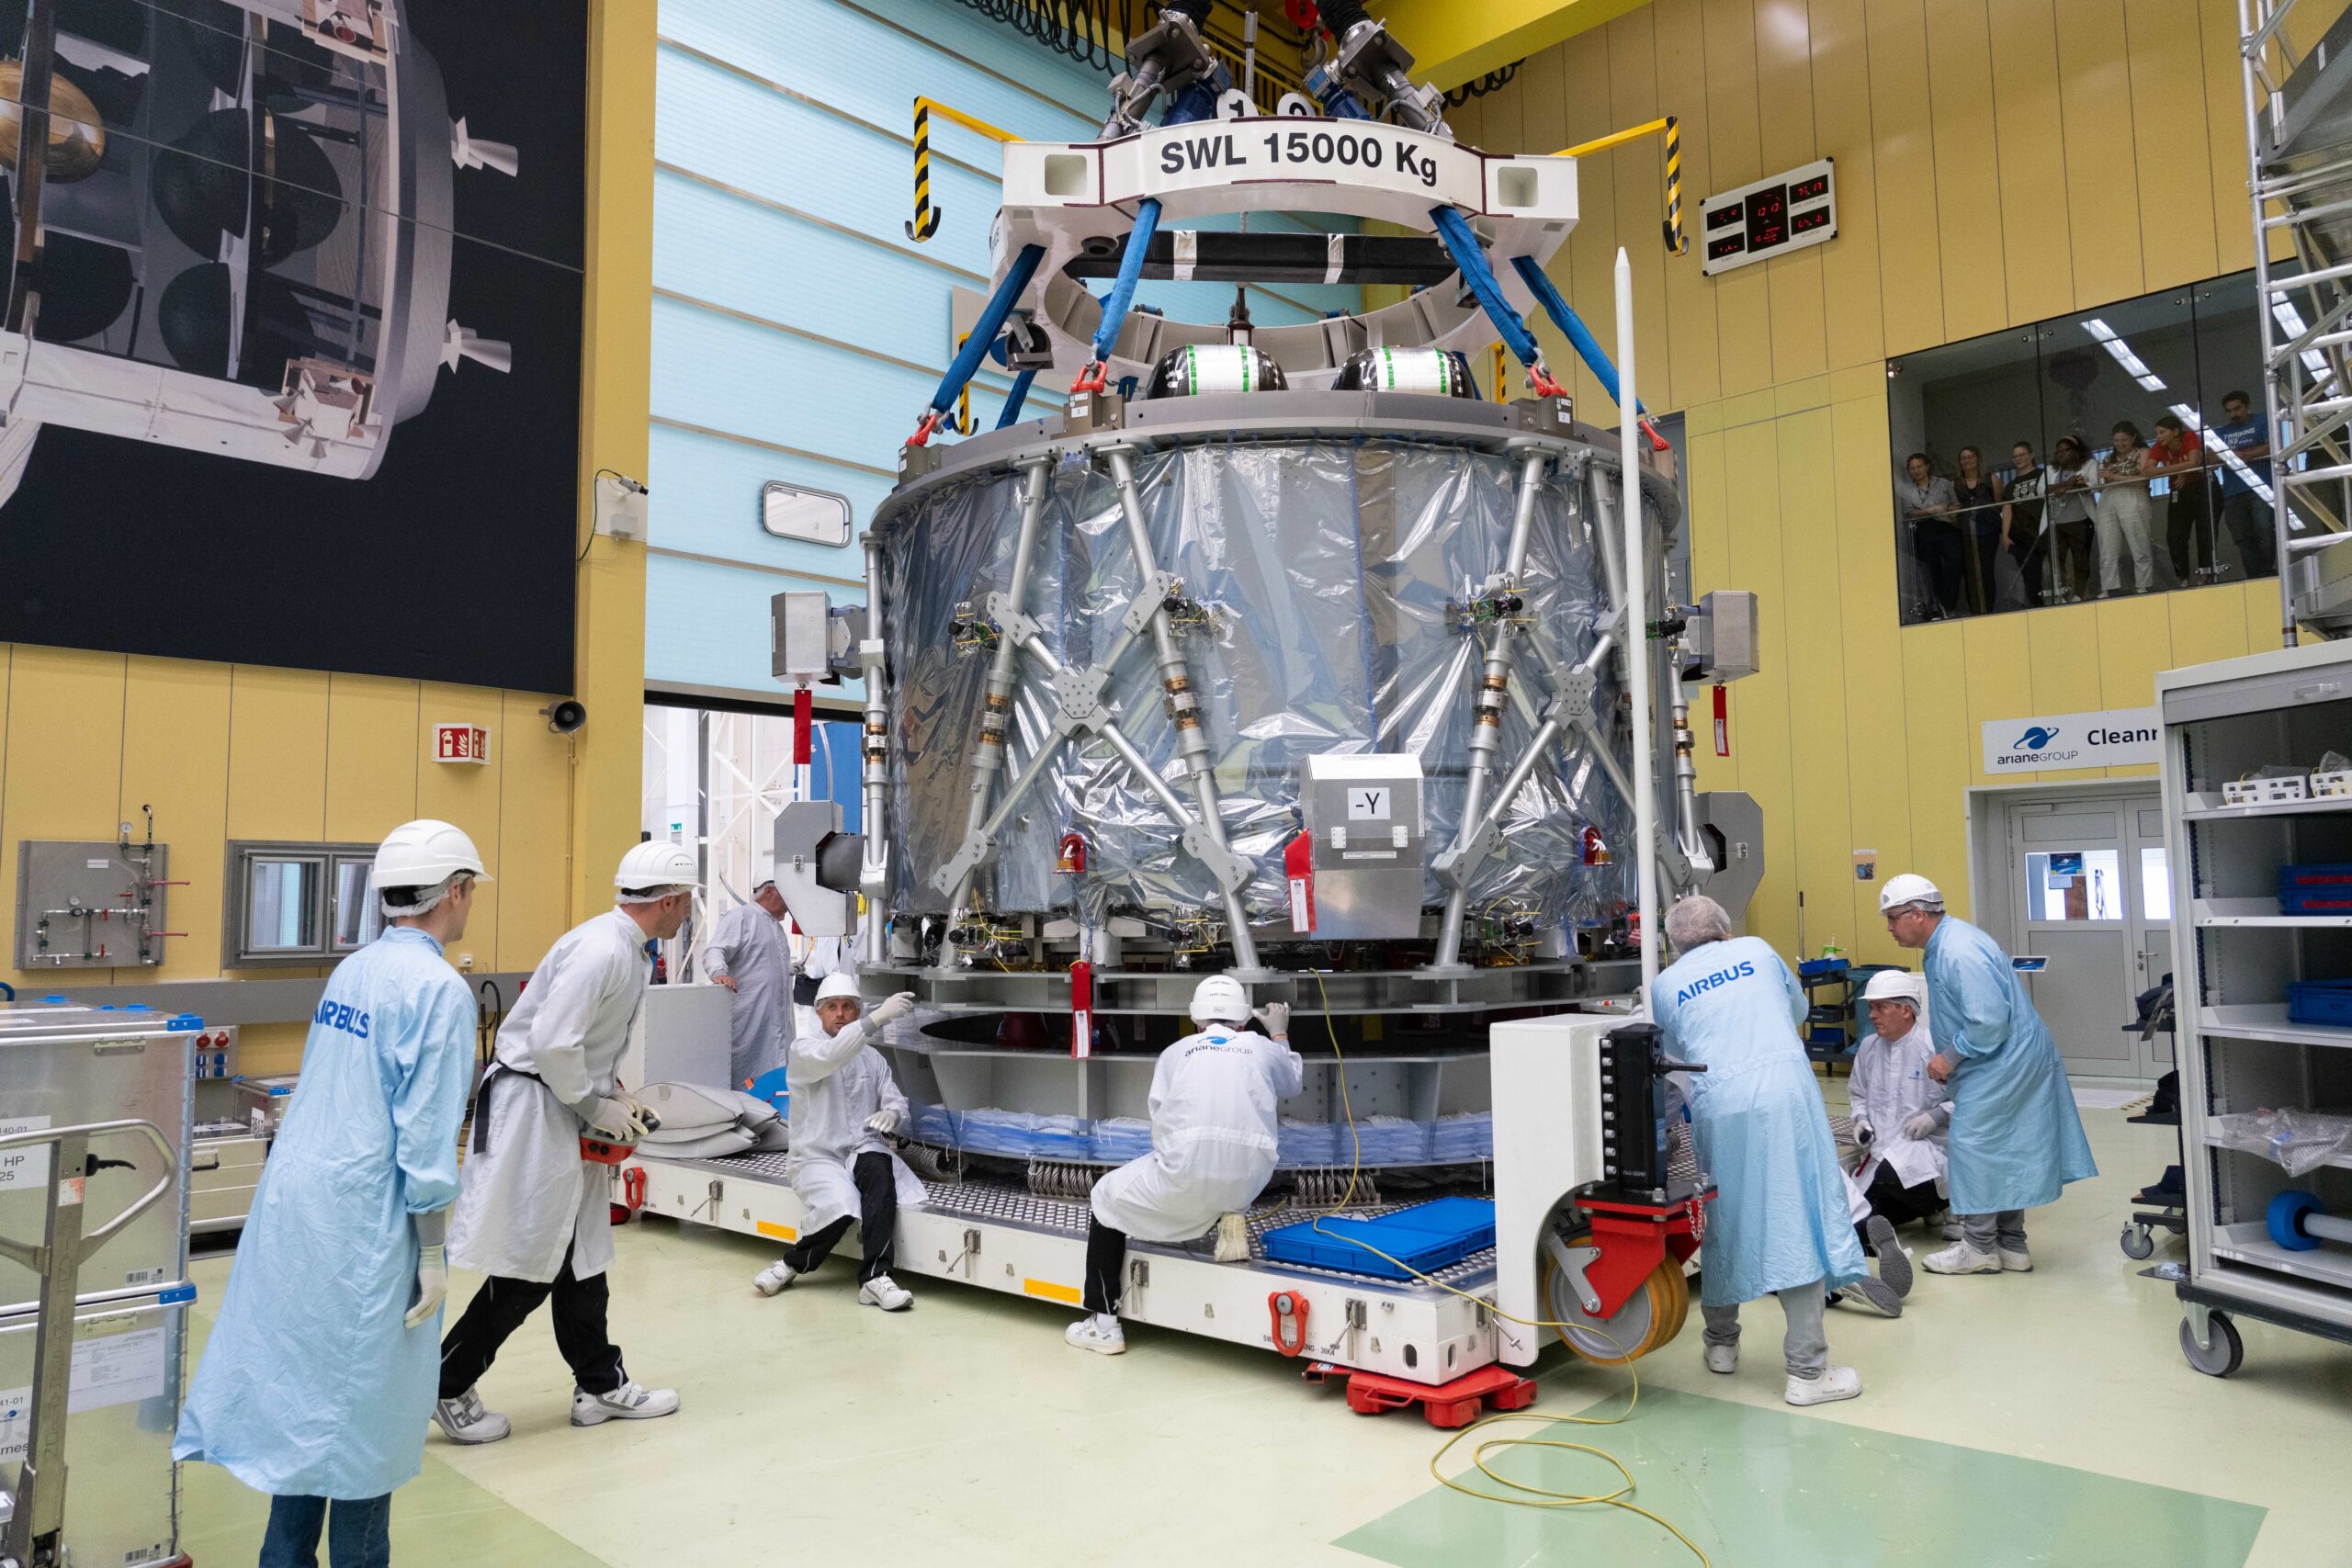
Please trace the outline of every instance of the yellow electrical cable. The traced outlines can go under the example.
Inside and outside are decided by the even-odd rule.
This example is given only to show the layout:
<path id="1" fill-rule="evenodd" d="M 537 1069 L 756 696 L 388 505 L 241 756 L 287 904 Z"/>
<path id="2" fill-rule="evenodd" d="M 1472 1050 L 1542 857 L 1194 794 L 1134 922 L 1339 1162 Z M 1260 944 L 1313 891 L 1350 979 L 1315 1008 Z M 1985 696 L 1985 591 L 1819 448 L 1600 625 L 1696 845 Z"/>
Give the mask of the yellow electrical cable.
<path id="1" fill-rule="evenodd" d="M 1623 1462 L 1599 1447 L 1536 1438 L 1507 1438 L 1482 1442 L 1473 1452 L 1473 1464 L 1491 1481 L 1524 1496 L 1485 1491 L 1442 1473 L 1438 1465 L 1455 1445 L 1474 1432 L 1506 1421 L 1532 1420 L 1594 1426 L 1614 1426 L 1628 1421 L 1637 1405 L 1640 1393 L 1638 1372 L 1630 1358 L 1623 1362 L 1633 1382 L 1625 1409 L 1607 1418 L 1509 1413 L 1483 1418 L 1451 1436 L 1429 1461 L 1431 1474 L 1443 1486 L 1469 1496 L 1503 1505 L 1551 1509 L 1606 1506 L 1638 1515 L 1668 1531 L 1697 1556 L 1704 1568 L 1712 1568 L 1712 1560 L 1690 1537 L 1662 1517 L 1628 1500 L 1636 1484 Z M 1361 1138 L 1353 1118 L 1347 1085 L 1345 1063 L 1321 970 L 1308 970 L 1316 981 L 1339 1076 L 1343 1113 L 1352 1142 L 1351 1175 L 1340 1203 L 1309 1222 L 1317 1234 L 1363 1248 L 1429 1285 L 1474 1303 L 1498 1318 L 1533 1328 L 1579 1328 L 1600 1337 L 1623 1356 L 1625 1348 L 1596 1325 L 1524 1319 L 1504 1312 L 1484 1298 L 1440 1280 L 1359 1238 L 1324 1231 L 1321 1223 L 1326 1214 L 1348 1208 L 1361 1174 Z M 1496 1472 L 1486 1462 L 1488 1452 L 1524 1446 L 1588 1453 L 1612 1465 L 1625 1483 L 1612 1493 L 1589 1495 L 1562 1492 L 1513 1480 Z"/>

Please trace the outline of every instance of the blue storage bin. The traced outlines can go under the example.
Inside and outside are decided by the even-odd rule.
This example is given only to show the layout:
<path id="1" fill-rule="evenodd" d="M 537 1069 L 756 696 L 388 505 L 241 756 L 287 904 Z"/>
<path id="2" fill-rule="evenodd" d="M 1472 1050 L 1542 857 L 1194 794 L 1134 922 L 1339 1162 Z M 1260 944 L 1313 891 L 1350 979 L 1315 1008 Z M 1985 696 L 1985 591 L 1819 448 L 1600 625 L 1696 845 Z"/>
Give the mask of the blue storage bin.
<path id="1" fill-rule="evenodd" d="M 1471 1251 L 1482 1250 L 1495 1244 L 1496 1226 L 1494 1201 L 1454 1196 L 1442 1198 L 1405 1209 L 1390 1217 L 1406 1225 L 1461 1235 L 1469 1241 Z"/>
<path id="2" fill-rule="evenodd" d="M 2293 1022 L 2352 1027 L 2352 980 L 2290 983 L 2287 988 L 2288 1017 Z"/>
<path id="3" fill-rule="evenodd" d="M 2277 892 L 2282 913 L 2292 915 L 2322 915 L 2352 914 L 2352 863 L 2313 863 L 2282 865 L 2277 874 Z"/>

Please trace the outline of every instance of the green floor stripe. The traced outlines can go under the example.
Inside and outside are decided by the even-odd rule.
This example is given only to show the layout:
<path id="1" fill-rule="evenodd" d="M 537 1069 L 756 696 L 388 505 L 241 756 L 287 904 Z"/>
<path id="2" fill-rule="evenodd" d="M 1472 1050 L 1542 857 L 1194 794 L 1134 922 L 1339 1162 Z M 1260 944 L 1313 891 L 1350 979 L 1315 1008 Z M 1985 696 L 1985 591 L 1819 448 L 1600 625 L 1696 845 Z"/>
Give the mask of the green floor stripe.
<path id="1" fill-rule="evenodd" d="M 1600 1446 L 1626 1463 L 1638 1486 L 1632 1500 L 1674 1522 L 1723 1568 L 1818 1567 L 1826 1562 L 1900 1562 L 1907 1568 L 1983 1568 L 1988 1564 L 2064 1563 L 2064 1568 L 2241 1568 L 2265 1517 L 2264 1508 L 2030 1460 L 1864 1429 L 1839 1421 L 1647 1387 L 1634 1420 L 1615 1427 L 1514 1423 L 1499 1431 Z M 1335 1545 L 1398 1568 L 1584 1568 L 1696 1564 L 1689 1551 L 1649 1521 L 1612 1507 L 1542 1510 L 1501 1506 L 1464 1496 L 1434 1483 L 1423 1494 L 1338 1540 Z M 1489 1460 L 1500 1473 L 1555 1489 L 1605 1493 L 1618 1479 L 1600 1461 L 1555 1450 L 1523 1450 Z M 1611 1397 L 1584 1414 L 1607 1415 L 1619 1405 Z M 1449 1458 L 1466 1461 L 1475 1438 Z"/>

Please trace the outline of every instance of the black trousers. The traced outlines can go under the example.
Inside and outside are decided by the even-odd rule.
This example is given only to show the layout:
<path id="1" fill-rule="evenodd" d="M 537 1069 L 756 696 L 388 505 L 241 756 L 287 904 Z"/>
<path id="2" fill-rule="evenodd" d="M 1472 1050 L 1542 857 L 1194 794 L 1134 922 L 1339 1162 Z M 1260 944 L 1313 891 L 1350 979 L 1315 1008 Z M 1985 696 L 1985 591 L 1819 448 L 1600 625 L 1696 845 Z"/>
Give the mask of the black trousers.
<path id="1" fill-rule="evenodd" d="M 2182 585 L 2191 584 L 2196 570 L 2215 564 L 2215 547 L 2205 483 L 2192 477 L 2174 476 L 2167 513 L 2167 548 L 2176 579 Z"/>
<path id="2" fill-rule="evenodd" d="M 1968 546 L 1958 525 L 1938 517 L 1913 521 L 1914 547 L 1920 572 L 1921 585 L 1931 606 L 1946 615 L 1957 615 L 1963 609 L 1963 586 Z"/>
<path id="3" fill-rule="evenodd" d="M 1884 1218 L 1896 1228 L 1914 1220 L 1925 1219 L 1943 1210 L 1947 1205 L 1933 1179 L 1905 1187 L 1890 1163 L 1882 1160 L 1864 1193 L 1873 1216 Z M 1855 1227 L 1866 1253 L 1873 1252 L 1865 1227 L 1867 1222 Z"/>
<path id="4" fill-rule="evenodd" d="M 556 1341 L 581 1390 L 594 1394 L 611 1393 L 627 1381 L 619 1349 L 609 1341 L 607 1331 L 607 1278 L 602 1273 L 583 1280 L 573 1275 L 569 1249 L 553 1281 L 532 1281 L 495 1276 L 487 1278 L 443 1343 L 438 1397 L 454 1398 L 473 1387 L 489 1369 L 503 1344 L 543 1302 L 550 1302 Z"/>
<path id="5" fill-rule="evenodd" d="M 1128 1240 L 1126 1234 L 1104 1224 L 1099 1217 L 1090 1217 L 1082 1303 L 1088 1312 L 1108 1314 L 1115 1311 L 1121 1290 L 1122 1276 Z"/>
<path id="6" fill-rule="evenodd" d="M 893 1261 L 897 1201 L 894 1171 L 889 1156 L 871 1151 L 858 1155 L 852 1168 L 859 1194 L 861 1212 L 856 1223 L 860 1231 L 864 1256 L 858 1278 L 862 1283 L 889 1271 Z M 854 1223 L 845 1215 L 789 1246 L 783 1259 L 796 1273 L 810 1270 L 829 1256 Z"/>
<path id="7" fill-rule="evenodd" d="M 2276 538 L 2270 508 L 2250 491 L 2243 491 L 2224 497 L 2222 510 L 2222 519 L 2237 548 L 2248 579 L 2273 575 L 2276 570 Z"/>

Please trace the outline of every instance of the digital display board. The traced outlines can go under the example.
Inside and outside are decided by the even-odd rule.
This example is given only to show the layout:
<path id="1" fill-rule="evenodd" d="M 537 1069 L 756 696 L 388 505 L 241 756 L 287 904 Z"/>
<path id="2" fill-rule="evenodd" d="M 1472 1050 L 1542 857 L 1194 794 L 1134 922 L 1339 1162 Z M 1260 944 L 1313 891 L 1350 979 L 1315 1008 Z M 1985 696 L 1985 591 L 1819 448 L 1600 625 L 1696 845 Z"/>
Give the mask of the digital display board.
<path id="1" fill-rule="evenodd" d="M 1708 237 L 1701 270 L 1710 276 L 1833 239 L 1837 231 L 1833 159 L 1823 159 L 1767 179 L 1708 197 L 1702 204 L 1702 231 Z"/>

